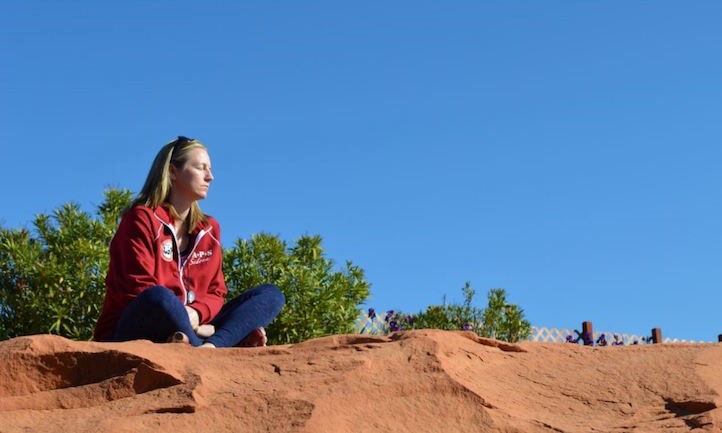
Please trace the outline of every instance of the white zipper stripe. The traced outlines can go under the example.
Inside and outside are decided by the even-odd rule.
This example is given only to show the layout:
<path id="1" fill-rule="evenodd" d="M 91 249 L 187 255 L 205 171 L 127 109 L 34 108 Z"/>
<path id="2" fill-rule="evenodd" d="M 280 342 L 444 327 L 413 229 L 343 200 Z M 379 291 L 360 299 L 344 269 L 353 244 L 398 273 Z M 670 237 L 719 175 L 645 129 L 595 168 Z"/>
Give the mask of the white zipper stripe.
<path id="1" fill-rule="evenodd" d="M 178 265 L 180 285 L 183 293 L 184 305 L 188 305 L 188 291 L 185 286 L 183 279 L 183 271 L 185 266 L 181 264 L 181 254 L 177 240 L 177 237 L 175 229 L 173 225 L 165 221 L 154 212 L 154 216 L 166 227 L 170 230 L 173 235 L 173 243 L 175 247 L 178 259 L 177 262 Z M 188 256 L 192 255 L 200 241 L 210 230 L 202 229 L 199 233 L 195 240 L 193 247 Z M 160 227 L 159 229 L 158 236 L 160 236 Z"/>

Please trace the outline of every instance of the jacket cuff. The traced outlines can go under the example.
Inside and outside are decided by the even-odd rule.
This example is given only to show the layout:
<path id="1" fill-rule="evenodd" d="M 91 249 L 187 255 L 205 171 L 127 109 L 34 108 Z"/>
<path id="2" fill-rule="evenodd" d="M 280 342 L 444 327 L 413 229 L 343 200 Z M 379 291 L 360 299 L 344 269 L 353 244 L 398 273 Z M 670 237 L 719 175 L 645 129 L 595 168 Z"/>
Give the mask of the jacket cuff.
<path id="1" fill-rule="evenodd" d="M 188 305 L 197 311 L 199 315 L 199 325 L 203 324 L 207 321 L 210 316 L 210 310 L 208 306 L 202 303 L 198 302 L 193 303 Z"/>

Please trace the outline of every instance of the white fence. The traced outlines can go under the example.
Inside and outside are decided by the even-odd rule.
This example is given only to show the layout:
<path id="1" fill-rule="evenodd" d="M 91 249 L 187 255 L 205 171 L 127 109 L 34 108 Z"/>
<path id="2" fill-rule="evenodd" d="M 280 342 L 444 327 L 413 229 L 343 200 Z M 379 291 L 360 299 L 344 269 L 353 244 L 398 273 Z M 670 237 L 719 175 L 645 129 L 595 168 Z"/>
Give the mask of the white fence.
<path id="1" fill-rule="evenodd" d="M 532 332 L 529 338 L 530 341 L 536 342 L 559 343 L 566 343 L 568 335 L 575 340 L 578 336 L 575 330 L 540 327 L 532 326 Z M 632 344 L 646 344 L 649 340 L 650 336 L 644 336 L 606 332 L 593 332 L 592 340 L 597 343 L 604 334 L 606 341 L 609 345 L 614 343 L 627 345 Z"/>
<path id="2" fill-rule="evenodd" d="M 575 339 L 578 337 L 577 331 L 573 330 L 532 326 L 532 332 L 528 340 L 535 342 L 554 342 L 563 343 L 567 342 L 567 335 Z M 650 342 L 651 338 L 649 335 L 639 335 L 609 332 L 600 332 L 594 331 L 592 338 L 595 343 L 599 341 L 600 337 L 604 336 L 608 345 L 615 343 L 627 345 L 634 344 L 645 344 Z M 711 341 L 702 341 L 688 340 L 673 338 L 663 338 L 662 343 L 716 343 Z"/>
<path id="3" fill-rule="evenodd" d="M 384 319 L 386 312 L 382 313 L 384 316 L 379 316 L 377 315 L 371 319 L 366 311 L 362 311 L 359 317 L 356 321 L 355 328 L 357 333 L 373 335 L 385 335 L 388 331 L 388 327 Z"/>
<path id="4" fill-rule="evenodd" d="M 579 336 L 574 329 L 554 328 L 532 326 L 532 331 L 528 340 L 534 342 L 557 343 L 567 343 L 567 335 L 575 339 Z M 385 335 L 389 330 L 389 326 L 385 321 L 386 313 L 385 311 L 373 318 L 369 318 L 367 311 L 362 311 L 359 317 L 356 321 L 356 332 L 359 333 L 373 335 Z M 615 343 L 627 345 L 638 344 L 647 344 L 650 340 L 650 335 L 639 335 L 609 332 L 593 332 L 593 341 L 596 343 L 603 334 L 607 344 L 611 345 Z M 710 341 L 703 341 L 685 340 L 673 338 L 663 338 L 663 343 L 715 343 Z"/>

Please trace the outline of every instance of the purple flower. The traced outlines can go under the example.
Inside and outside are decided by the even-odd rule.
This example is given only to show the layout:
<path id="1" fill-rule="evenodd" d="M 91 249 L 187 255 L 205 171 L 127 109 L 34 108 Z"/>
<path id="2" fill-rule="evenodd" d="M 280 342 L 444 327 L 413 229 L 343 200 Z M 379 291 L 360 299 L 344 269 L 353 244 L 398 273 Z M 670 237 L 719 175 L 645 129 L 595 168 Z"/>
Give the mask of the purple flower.
<path id="1" fill-rule="evenodd" d="M 576 330 L 574 330 L 574 333 L 578 336 L 575 338 L 574 339 L 572 335 L 568 335 L 567 334 L 566 339 L 568 343 L 573 343 L 577 344 L 579 341 L 583 339 L 583 337 L 580 331 Z"/>
<path id="2" fill-rule="evenodd" d="M 368 316 L 370 319 L 374 319 L 376 316 L 375 309 L 373 308 L 369 308 L 368 311 Z"/>
<path id="3" fill-rule="evenodd" d="M 471 325 L 467 322 L 468 323 L 464 323 L 462 328 L 464 331 L 468 331 L 471 330 Z"/>
<path id="4" fill-rule="evenodd" d="M 395 332 L 399 330 L 399 329 L 398 325 L 396 321 L 392 321 L 390 322 L 389 323 L 389 327 L 392 332 Z"/>
<path id="5" fill-rule="evenodd" d="M 597 345 L 602 346 L 606 346 L 607 344 L 607 342 L 605 334 L 601 334 L 601 336 L 596 340 Z"/>
<path id="6" fill-rule="evenodd" d="M 407 323 L 412 326 L 414 319 L 413 315 L 408 315 L 406 318 Z"/>
<path id="7" fill-rule="evenodd" d="M 385 320 L 387 323 L 392 318 L 394 314 L 394 310 L 388 310 L 386 315 Z"/>

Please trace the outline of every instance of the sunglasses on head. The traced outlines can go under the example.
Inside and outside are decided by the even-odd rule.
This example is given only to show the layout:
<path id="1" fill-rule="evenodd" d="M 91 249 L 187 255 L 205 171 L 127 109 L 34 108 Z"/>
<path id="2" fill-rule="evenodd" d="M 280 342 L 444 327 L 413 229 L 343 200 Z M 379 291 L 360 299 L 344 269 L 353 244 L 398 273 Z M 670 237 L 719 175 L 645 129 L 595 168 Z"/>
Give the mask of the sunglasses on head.
<path id="1" fill-rule="evenodd" d="M 195 138 L 190 138 L 183 136 L 178 136 L 178 138 L 174 141 L 173 146 L 172 155 L 174 155 L 177 150 L 182 146 L 197 140 L 193 139 Z"/>

